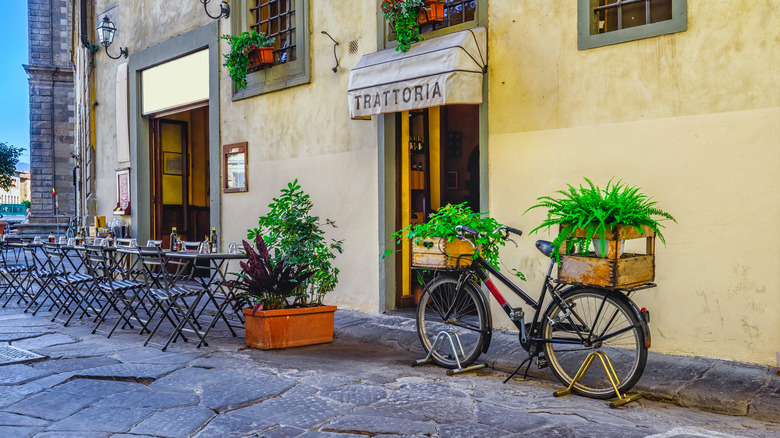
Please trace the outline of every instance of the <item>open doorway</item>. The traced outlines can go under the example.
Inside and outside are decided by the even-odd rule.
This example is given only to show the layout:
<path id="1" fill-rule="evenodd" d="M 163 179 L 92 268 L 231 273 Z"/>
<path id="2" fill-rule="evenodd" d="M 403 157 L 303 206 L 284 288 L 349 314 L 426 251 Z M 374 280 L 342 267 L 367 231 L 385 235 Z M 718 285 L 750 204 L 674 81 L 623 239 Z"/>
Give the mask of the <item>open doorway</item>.
<path id="1" fill-rule="evenodd" d="M 208 117 L 208 105 L 193 109 L 157 116 L 150 120 L 150 168 L 151 232 L 152 238 L 163 241 L 163 247 L 170 247 L 169 236 L 175 226 L 182 240 L 199 241 L 209 234 L 210 226 L 209 136 Z"/>
<path id="2" fill-rule="evenodd" d="M 480 211 L 479 105 L 451 105 L 399 113 L 396 117 L 396 178 L 400 183 L 396 190 L 397 207 L 396 230 L 410 225 L 427 221 L 430 213 L 447 204 L 459 204 L 467 201 L 473 211 Z M 411 265 L 411 246 L 405 241 L 396 253 L 397 272 L 396 309 L 413 308 L 422 289 L 424 278 Z"/>

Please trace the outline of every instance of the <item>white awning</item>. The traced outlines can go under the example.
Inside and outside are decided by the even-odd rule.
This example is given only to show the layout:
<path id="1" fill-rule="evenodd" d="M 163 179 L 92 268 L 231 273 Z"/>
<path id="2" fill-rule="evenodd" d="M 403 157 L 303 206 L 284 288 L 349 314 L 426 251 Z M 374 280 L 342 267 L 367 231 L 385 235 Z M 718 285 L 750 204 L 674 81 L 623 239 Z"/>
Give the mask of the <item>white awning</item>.
<path id="1" fill-rule="evenodd" d="M 483 75 L 486 70 L 486 28 L 480 27 L 426 40 L 415 44 L 405 54 L 391 49 L 364 55 L 351 71 L 348 92 L 349 105 L 351 118 L 452 104 L 482 104 L 482 87 Z"/>

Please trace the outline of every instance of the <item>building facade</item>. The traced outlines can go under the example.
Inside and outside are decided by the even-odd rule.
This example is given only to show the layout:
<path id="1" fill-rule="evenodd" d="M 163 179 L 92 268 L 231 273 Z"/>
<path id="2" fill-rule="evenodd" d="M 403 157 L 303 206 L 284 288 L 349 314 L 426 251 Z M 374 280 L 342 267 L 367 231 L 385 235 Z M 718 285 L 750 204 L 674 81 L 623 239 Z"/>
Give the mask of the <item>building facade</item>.
<path id="1" fill-rule="evenodd" d="M 538 198 L 589 178 L 602 186 L 612 178 L 640 187 L 677 219 L 664 230 L 667 244 L 657 246 L 657 288 L 637 293 L 633 298 L 652 313 L 653 351 L 773 365 L 780 342 L 777 289 L 780 285 L 780 260 L 770 252 L 780 238 L 769 223 L 780 205 L 776 192 L 780 159 L 779 29 L 780 2 L 772 0 L 734 11 L 726 4 L 668 0 L 652 1 L 641 10 L 596 1 L 542 2 L 523 0 L 447 0 L 445 21 L 423 25 L 425 40 L 404 53 L 394 51 L 395 39 L 379 10 L 381 1 L 231 0 L 229 17 L 212 20 L 198 0 L 93 1 L 73 6 L 86 41 L 76 41 L 76 130 L 83 170 L 81 205 L 85 214 L 121 215 L 139 239 L 166 236 L 175 225 L 191 240 L 199 240 L 206 228 L 217 227 L 222 243 L 241 241 L 279 191 L 295 178 L 312 197 L 317 215 L 334 220 L 339 227 L 328 236 L 344 240 L 344 253 L 335 261 L 341 272 L 339 285 L 325 300 L 342 308 L 374 312 L 413 306 L 414 285 L 405 248 L 396 248 L 389 234 L 447 203 L 468 202 L 506 224 L 529 231 L 543 219 L 543 212 L 524 213 Z M 219 37 L 253 29 L 266 31 L 276 38 L 274 65 L 249 74 L 246 89 L 236 88 L 222 64 L 229 45 Z M 542 236 L 528 236 L 501 251 L 505 264 L 527 274 L 526 291 L 539 290 L 546 262 L 531 243 Z M 94 52 L 86 46 L 97 42 L 93 29 L 107 15 L 119 30 L 111 46 Z M 244 170 L 235 167 L 234 154 L 245 162 Z M 211 14 L 219 13 L 216 1 L 207 6 Z M 394 256 L 379 258 L 386 249 L 397 250 Z M 510 325 L 496 315 L 497 326 Z"/>
<path id="2" fill-rule="evenodd" d="M 28 0 L 29 64 L 24 66 L 28 75 L 30 107 L 30 180 L 31 222 L 51 223 L 55 213 L 71 216 L 76 214 L 76 192 L 74 184 L 74 170 L 77 152 L 74 136 L 74 73 L 72 27 L 73 2 L 69 0 Z M 54 189 L 60 199 L 58 210 L 52 194 Z"/>

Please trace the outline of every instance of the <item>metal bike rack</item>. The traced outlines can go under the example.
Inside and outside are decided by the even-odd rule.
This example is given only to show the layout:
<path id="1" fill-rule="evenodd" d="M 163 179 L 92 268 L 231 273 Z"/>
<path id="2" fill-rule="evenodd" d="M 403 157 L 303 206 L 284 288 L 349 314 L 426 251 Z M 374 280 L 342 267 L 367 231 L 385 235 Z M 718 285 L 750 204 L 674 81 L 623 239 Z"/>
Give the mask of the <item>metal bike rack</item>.
<path id="1" fill-rule="evenodd" d="M 567 389 L 553 393 L 554 397 L 558 397 L 570 394 L 574 385 L 582 379 L 592 364 L 594 359 L 598 357 L 608 377 L 618 399 L 608 404 L 610 408 L 616 408 L 627 404 L 640 398 L 642 394 L 637 394 L 630 396 L 626 394 L 621 395 L 618 389 L 620 383 L 616 373 L 607 355 L 602 351 L 597 351 L 589 354 L 586 358 L 582 365 Z"/>
<path id="2" fill-rule="evenodd" d="M 433 352 L 444 345 L 445 339 L 448 340 L 453 352 L 458 367 L 447 371 L 447 375 L 453 375 L 478 370 L 486 367 L 486 364 L 479 364 L 466 367 L 462 367 L 458 353 L 465 358 L 465 354 L 462 347 L 458 334 L 450 330 L 448 330 L 439 332 L 430 349 L 426 357 L 422 359 L 415 361 L 414 365 L 421 365 L 433 362 L 432 357 Z M 453 340 L 453 335 L 457 343 L 459 349 L 456 349 L 455 343 Z"/>

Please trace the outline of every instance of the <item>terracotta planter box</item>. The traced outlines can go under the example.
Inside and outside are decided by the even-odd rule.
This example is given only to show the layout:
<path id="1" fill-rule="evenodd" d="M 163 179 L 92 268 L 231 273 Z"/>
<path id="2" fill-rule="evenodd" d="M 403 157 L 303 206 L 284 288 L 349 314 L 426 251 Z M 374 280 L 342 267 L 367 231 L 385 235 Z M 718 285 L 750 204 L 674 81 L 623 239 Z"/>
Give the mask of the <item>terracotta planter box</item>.
<path id="1" fill-rule="evenodd" d="M 424 5 L 425 10 L 421 10 L 418 19 L 419 23 L 423 24 L 427 22 L 439 22 L 444 21 L 444 10 L 445 2 L 440 0 L 426 0 Z"/>
<path id="2" fill-rule="evenodd" d="M 262 66 L 267 65 L 273 64 L 274 60 L 273 57 L 273 53 L 274 47 L 257 47 L 248 53 L 249 57 L 249 63 L 247 71 L 250 72 L 258 71 Z"/>
<path id="3" fill-rule="evenodd" d="M 271 310 L 259 310 L 252 316 L 252 309 L 244 309 L 246 336 L 246 346 L 265 350 L 328 343 L 333 341 L 334 314 L 337 306 L 317 306 L 312 307 Z"/>

